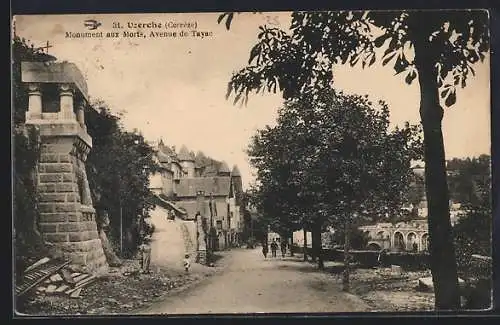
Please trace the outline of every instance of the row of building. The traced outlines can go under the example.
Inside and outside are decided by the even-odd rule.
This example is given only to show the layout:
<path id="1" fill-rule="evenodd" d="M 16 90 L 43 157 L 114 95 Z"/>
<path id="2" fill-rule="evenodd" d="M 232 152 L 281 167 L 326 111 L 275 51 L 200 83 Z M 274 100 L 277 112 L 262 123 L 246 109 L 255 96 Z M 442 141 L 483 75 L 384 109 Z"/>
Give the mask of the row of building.
<path id="1" fill-rule="evenodd" d="M 183 145 L 177 153 L 174 147 L 169 147 L 160 140 L 157 144 L 153 144 L 156 153 L 155 158 L 161 168 L 159 172 L 151 176 L 150 187 L 155 196 L 155 204 L 170 213 L 164 218 L 175 217 L 185 220 L 195 220 L 197 213 L 206 213 L 212 226 L 215 230 L 216 237 L 214 250 L 225 249 L 239 245 L 243 228 L 243 222 L 241 205 L 242 181 L 241 173 L 235 164 L 231 170 L 225 161 L 220 162 L 210 159 L 199 159 Z M 207 209 L 200 208 L 199 198 L 200 194 L 203 196 Z"/>

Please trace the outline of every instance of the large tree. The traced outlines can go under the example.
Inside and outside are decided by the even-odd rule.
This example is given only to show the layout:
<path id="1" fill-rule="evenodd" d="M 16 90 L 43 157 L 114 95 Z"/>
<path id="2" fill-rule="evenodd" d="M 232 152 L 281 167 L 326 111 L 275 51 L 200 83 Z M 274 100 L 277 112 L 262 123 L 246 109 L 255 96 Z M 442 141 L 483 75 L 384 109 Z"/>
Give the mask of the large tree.
<path id="1" fill-rule="evenodd" d="M 93 147 L 88 157 L 86 167 L 94 202 L 99 218 L 99 225 L 105 223 L 104 217 L 109 216 L 110 234 L 114 241 L 120 249 L 122 257 L 129 257 L 134 253 L 141 239 L 145 225 L 145 220 L 153 206 L 152 194 L 149 189 L 149 175 L 157 170 L 158 166 L 154 160 L 153 149 L 145 140 L 141 134 L 124 130 L 120 124 L 120 116 L 112 114 L 106 104 L 97 100 L 86 113 L 86 120 L 88 127 L 88 132 L 93 138 Z M 115 260 L 112 254 L 107 253 L 110 259 Z"/>
<path id="2" fill-rule="evenodd" d="M 328 225 L 341 230 L 346 234 L 344 242 L 346 262 L 344 288 L 348 291 L 349 279 L 349 236 L 352 226 L 357 226 L 367 221 L 379 220 L 400 212 L 412 175 L 410 160 L 420 158 L 421 144 L 417 126 L 406 125 L 401 129 L 389 130 L 388 108 L 383 102 L 378 108 L 365 97 L 337 93 L 330 88 L 318 93 L 306 93 L 297 99 L 288 101 L 280 111 L 276 126 L 260 130 L 253 139 L 249 151 L 250 161 L 257 170 L 257 179 L 260 185 L 258 193 L 264 214 L 270 217 L 272 223 L 290 231 L 304 225 L 313 232 L 313 256 L 317 258 L 319 268 L 323 267 L 321 251 L 321 234 Z"/>
<path id="3" fill-rule="evenodd" d="M 447 187 L 442 122 L 444 112 L 440 98 L 444 99 L 445 106 L 452 106 L 456 100 L 456 87 L 465 87 L 469 76 L 475 74 L 472 65 L 483 60 L 489 48 L 488 12 L 484 10 L 440 10 L 436 11 L 374 11 L 296 12 L 292 14 L 290 32 L 277 28 L 261 27 L 257 44 L 252 48 L 248 66 L 233 75 L 228 88 L 228 95 L 235 93 L 235 101 L 247 102 L 249 93 L 255 91 L 276 91 L 278 86 L 285 99 L 297 98 L 306 88 L 320 89 L 331 84 L 334 79 L 331 67 L 335 64 L 360 64 L 367 67 L 380 60 L 383 65 L 389 65 L 398 73 L 406 73 L 405 83 L 410 84 L 417 79 L 420 87 L 420 114 L 424 132 L 424 149 L 426 194 L 428 203 L 431 264 L 432 275 L 435 288 L 435 309 L 456 309 L 460 307 L 456 261 L 452 238 L 448 201 L 449 196 Z M 228 30 L 234 13 L 225 13 L 219 17 L 219 22 L 225 20 Z"/>

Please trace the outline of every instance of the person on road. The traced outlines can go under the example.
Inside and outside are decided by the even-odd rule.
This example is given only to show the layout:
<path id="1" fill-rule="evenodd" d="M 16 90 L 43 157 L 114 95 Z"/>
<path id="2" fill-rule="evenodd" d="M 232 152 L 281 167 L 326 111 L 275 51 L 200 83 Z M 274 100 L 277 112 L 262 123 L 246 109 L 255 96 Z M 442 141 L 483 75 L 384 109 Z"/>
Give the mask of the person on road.
<path id="1" fill-rule="evenodd" d="M 278 248 L 278 244 L 276 242 L 274 238 L 271 244 L 271 247 L 272 257 L 276 258 L 276 253 Z"/>
<path id="2" fill-rule="evenodd" d="M 285 240 L 281 241 L 281 248 L 282 258 L 285 258 L 287 248 L 287 244 Z"/>
<path id="3" fill-rule="evenodd" d="M 265 258 L 267 258 L 268 250 L 268 246 L 267 242 L 263 242 L 262 245 L 262 252 Z"/>
<path id="4" fill-rule="evenodd" d="M 188 273 L 190 268 L 190 263 L 189 256 L 190 258 L 189 254 L 186 254 L 183 262 L 183 265 L 186 273 Z"/>
<path id="5" fill-rule="evenodd" d="M 150 273 L 150 269 L 151 249 L 151 239 L 148 235 L 143 239 L 143 243 L 140 247 L 141 257 L 141 268 L 143 273 Z"/>

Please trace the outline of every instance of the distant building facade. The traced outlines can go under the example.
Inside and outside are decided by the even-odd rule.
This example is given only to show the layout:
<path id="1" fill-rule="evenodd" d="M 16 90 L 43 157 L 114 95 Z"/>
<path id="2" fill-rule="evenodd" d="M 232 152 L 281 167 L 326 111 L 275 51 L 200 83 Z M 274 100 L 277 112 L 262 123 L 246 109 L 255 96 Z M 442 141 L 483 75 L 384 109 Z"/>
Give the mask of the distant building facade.
<path id="1" fill-rule="evenodd" d="M 366 233 L 369 239 L 368 244 L 368 248 L 379 250 L 382 249 L 386 249 L 396 251 L 414 251 L 419 252 L 428 250 L 428 228 L 426 219 L 420 219 L 406 222 L 400 222 L 395 224 L 389 223 L 380 223 L 359 227 L 359 229 Z"/>
<path id="2" fill-rule="evenodd" d="M 427 251 L 429 247 L 428 240 L 428 207 L 425 193 L 423 193 L 419 203 L 406 208 L 408 210 L 414 210 L 416 213 L 413 220 L 399 222 L 395 224 L 383 222 L 371 225 L 366 225 L 358 228 L 367 234 L 369 239 L 368 247 L 374 249 L 386 249 L 398 251 Z M 460 203 L 454 203 L 450 201 L 450 217 L 452 225 L 455 225 L 463 211 L 461 207 Z M 423 179 L 425 170 L 422 163 L 413 166 L 413 172 Z M 454 171 L 448 170 L 448 176 Z"/>

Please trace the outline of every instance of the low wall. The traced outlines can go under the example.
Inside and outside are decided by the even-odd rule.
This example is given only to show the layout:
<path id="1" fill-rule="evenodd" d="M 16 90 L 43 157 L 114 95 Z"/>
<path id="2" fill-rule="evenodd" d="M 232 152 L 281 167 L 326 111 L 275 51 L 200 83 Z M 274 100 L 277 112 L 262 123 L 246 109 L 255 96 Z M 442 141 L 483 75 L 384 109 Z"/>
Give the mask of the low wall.
<path id="1" fill-rule="evenodd" d="M 361 267 L 370 267 L 383 266 L 398 265 L 407 270 L 420 270 L 429 268 L 428 253 L 397 252 L 388 252 L 380 256 L 380 252 L 368 250 L 350 250 L 353 261 L 359 263 Z M 326 261 L 338 261 L 340 262 L 344 260 L 344 250 L 336 248 L 338 249 L 322 249 L 323 259 Z M 295 247 L 295 251 L 299 253 L 303 252 L 303 247 Z M 308 247 L 307 251 L 308 255 L 312 255 L 312 249 Z"/>

